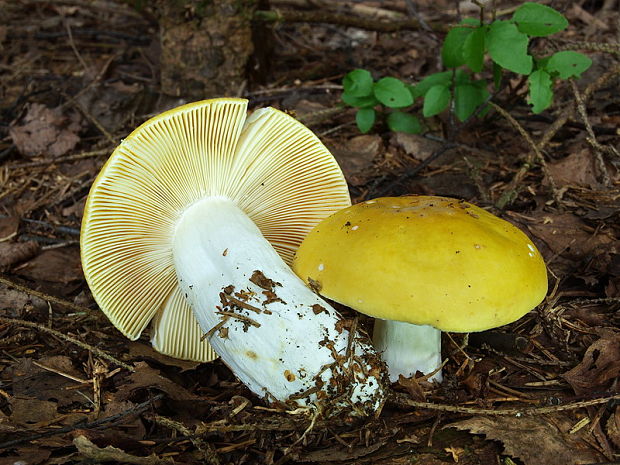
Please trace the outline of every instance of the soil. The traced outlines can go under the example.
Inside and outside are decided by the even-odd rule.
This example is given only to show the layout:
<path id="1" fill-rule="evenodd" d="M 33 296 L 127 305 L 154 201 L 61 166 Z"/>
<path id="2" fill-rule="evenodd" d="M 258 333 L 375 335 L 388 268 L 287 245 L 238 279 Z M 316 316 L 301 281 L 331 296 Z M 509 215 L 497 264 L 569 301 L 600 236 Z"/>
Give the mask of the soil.
<path id="1" fill-rule="evenodd" d="M 366 464 L 611 464 L 620 461 L 620 176 L 619 137 L 620 105 L 618 98 L 620 18 L 617 0 L 546 1 L 567 16 L 570 26 L 552 39 L 533 40 L 531 52 L 541 55 L 562 48 L 578 49 L 594 61 L 582 78 L 556 85 L 553 107 L 538 115 L 532 114 L 521 78 L 508 74 L 502 90 L 493 96 L 494 110 L 461 124 L 447 114 L 425 120 L 424 134 L 391 133 L 381 122 L 367 135 L 356 130 L 354 110 L 341 105 L 342 77 L 353 68 L 367 68 L 375 77 L 394 76 L 412 83 L 441 69 L 440 48 L 446 30 L 461 15 L 478 16 L 475 4 L 450 2 L 279 0 L 270 5 L 283 19 L 275 23 L 254 18 L 253 33 L 234 40 L 235 47 L 250 54 L 247 73 L 225 92 L 249 99 L 251 109 L 270 105 L 291 113 L 311 128 L 332 151 L 346 175 L 353 201 L 409 194 L 443 195 L 472 202 L 517 225 L 530 236 L 546 259 L 551 286 L 546 300 L 516 323 L 474 335 L 444 333 L 444 382 L 433 385 L 420 376 L 393 383 L 385 407 L 370 418 L 323 418 L 269 404 L 246 389 L 220 361 L 198 364 L 170 358 L 153 351 L 146 331 L 137 341 L 127 341 L 98 310 L 81 271 L 79 245 L 80 221 L 90 186 L 111 152 L 134 128 L 156 114 L 188 101 L 181 86 L 166 80 L 174 95 L 165 95 L 161 83 L 161 26 L 155 8 L 140 2 L 109 0 L 0 0 L 0 464 L 66 464 L 109 462 L 140 464 Z M 196 25 L 197 9 L 188 7 L 186 15 L 194 45 L 202 40 Z M 519 3 L 493 2 L 499 13 L 511 12 Z M 168 50 L 166 66 L 186 55 L 184 50 Z M 181 33 L 168 37 L 167 47 L 184 47 Z M 340 308 L 347 319 L 355 317 L 350 309 Z M 361 316 L 359 325 L 369 328 L 370 320 Z M 184 26 L 177 15 L 174 28 Z"/>

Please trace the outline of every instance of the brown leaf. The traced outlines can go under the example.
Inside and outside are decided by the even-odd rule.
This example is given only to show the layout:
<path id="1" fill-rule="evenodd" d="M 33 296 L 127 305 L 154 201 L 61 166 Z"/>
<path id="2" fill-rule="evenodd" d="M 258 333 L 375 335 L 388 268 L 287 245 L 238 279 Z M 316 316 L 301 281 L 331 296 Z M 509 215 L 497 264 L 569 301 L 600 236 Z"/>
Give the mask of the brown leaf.
<path id="1" fill-rule="evenodd" d="M 340 446 L 335 446 L 324 449 L 313 451 L 298 455 L 294 460 L 301 462 L 336 462 L 348 460 L 352 460 L 363 457 L 376 451 L 382 447 L 386 442 L 378 442 L 367 447 L 363 446 L 358 446 L 351 448 Z"/>
<path id="2" fill-rule="evenodd" d="M 32 359 L 21 359 L 13 367 L 12 385 L 14 395 L 37 399 L 43 401 L 52 401 L 61 408 L 74 404 L 86 403 L 87 399 L 77 391 L 66 388 L 76 386 L 75 382 L 52 371 L 46 370 L 34 364 Z M 85 376 L 73 367 L 70 359 L 65 356 L 50 356 L 38 360 L 42 365 L 62 371 L 80 378 Z"/>
<path id="3" fill-rule="evenodd" d="M 111 462 L 132 464 L 139 465 L 149 465 L 172 464 L 175 462 L 170 458 L 166 459 L 162 459 L 154 454 L 144 457 L 137 456 L 128 454 L 122 450 L 112 446 L 108 446 L 104 448 L 98 447 L 84 436 L 78 436 L 72 442 L 84 458 L 91 459 L 97 463 L 102 462 Z"/>
<path id="4" fill-rule="evenodd" d="M 595 187 L 599 185 L 595 175 L 594 157 L 592 153 L 591 149 L 584 149 L 580 151 L 569 155 L 561 160 L 554 162 L 548 164 L 548 169 L 557 186 L 570 185 L 580 185 L 590 187 Z"/>
<path id="5" fill-rule="evenodd" d="M 610 380 L 620 376 L 620 333 L 615 334 L 606 334 L 598 340 L 593 343 L 587 350 L 582 361 L 572 369 L 561 376 L 571 385 L 576 394 L 580 395 L 596 389 L 597 390 L 605 389 L 605 384 Z"/>
<path id="6" fill-rule="evenodd" d="M 195 369 L 201 363 L 193 361 L 183 360 L 168 356 L 154 350 L 151 344 L 146 344 L 142 342 L 134 341 L 128 343 L 129 355 L 132 359 L 139 358 L 146 358 L 151 359 L 163 364 L 173 366 L 180 368 L 182 372 Z"/>
<path id="7" fill-rule="evenodd" d="M 33 241 L 27 242 L 0 242 L 0 271 L 6 271 L 13 265 L 27 260 L 35 256 L 40 249 L 38 243 Z"/>
<path id="8" fill-rule="evenodd" d="M 620 448 L 620 406 L 617 406 L 612 414 L 609 418 L 606 424 L 606 431 L 608 436 L 611 441 L 616 447 Z"/>
<path id="9" fill-rule="evenodd" d="M 20 397 L 15 396 L 10 399 L 12 410 L 10 417 L 11 422 L 21 425 L 27 426 L 42 422 L 49 422 L 58 416 L 57 411 L 57 403 L 30 398 Z"/>
<path id="10" fill-rule="evenodd" d="M 0 218 L 0 241 L 4 241 L 13 237 L 17 234 L 19 226 L 19 218 L 15 216 L 7 216 L 9 217 Z"/>
<path id="11" fill-rule="evenodd" d="M 156 388 L 166 393 L 171 399 L 178 400 L 196 400 L 200 398 L 174 382 L 160 374 L 160 371 L 152 368 L 145 362 L 137 362 L 135 365 L 135 372 L 130 375 L 128 383 L 120 387 L 117 392 L 113 394 L 113 400 L 118 401 L 127 400 L 133 391 L 144 388 Z"/>
<path id="12" fill-rule="evenodd" d="M 81 264 L 79 251 L 78 247 L 66 247 L 64 248 L 45 250 L 36 257 L 28 262 L 16 272 L 25 277 L 29 278 L 34 281 L 46 281 L 56 283 L 66 284 L 83 279 L 83 274 L 81 270 Z"/>
<path id="13" fill-rule="evenodd" d="M 594 234 L 588 231 L 588 227 L 576 216 L 570 213 L 563 213 L 559 214 L 537 211 L 529 214 L 527 226 L 533 235 L 544 242 L 554 254 L 560 254 L 577 258 L 585 256 L 598 246 L 604 245 L 613 242 L 613 239 L 603 234 Z"/>
<path id="14" fill-rule="evenodd" d="M 29 106 L 26 114 L 19 123 L 11 126 L 9 132 L 14 144 L 22 155 L 29 157 L 44 155 L 51 157 L 57 157 L 67 153 L 75 147 L 80 140 L 77 134 L 79 130 L 79 123 L 70 121 L 67 117 L 63 116 L 59 110 L 47 108 L 44 104 L 34 103 Z"/>
<path id="15" fill-rule="evenodd" d="M 347 180 L 355 185 L 359 185 L 365 182 L 361 173 L 368 168 L 372 166 L 373 159 L 379 154 L 383 147 L 381 137 L 377 135 L 360 135 L 350 139 L 343 145 L 337 145 L 329 147 L 340 165 Z"/>
<path id="16" fill-rule="evenodd" d="M 605 459 L 598 452 L 588 446 L 583 437 L 587 428 L 575 434 L 569 434 L 572 424 L 569 418 L 546 415 L 542 416 L 509 417 L 505 416 L 489 417 L 479 416 L 447 425 L 446 427 L 469 431 L 476 434 L 484 434 L 487 438 L 500 441 L 504 446 L 506 454 L 518 458 L 523 461 L 525 465 L 576 465 L 594 463 Z"/>
<path id="17" fill-rule="evenodd" d="M 25 447 L 18 447 L 16 450 L 7 452 L 0 458 L 0 465 L 15 465 L 20 464 L 35 465 L 43 463 L 50 457 L 52 451 L 38 447 L 27 446 Z"/>

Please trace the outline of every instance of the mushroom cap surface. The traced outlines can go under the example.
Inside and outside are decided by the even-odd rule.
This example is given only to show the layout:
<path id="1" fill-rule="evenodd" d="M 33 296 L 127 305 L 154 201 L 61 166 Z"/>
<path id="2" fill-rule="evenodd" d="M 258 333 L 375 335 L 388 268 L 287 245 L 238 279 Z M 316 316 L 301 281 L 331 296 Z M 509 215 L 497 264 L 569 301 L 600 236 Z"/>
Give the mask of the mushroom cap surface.
<path id="1" fill-rule="evenodd" d="M 295 272 L 324 296 L 376 318 L 402 321 L 420 325 L 430 325 L 445 331 L 461 332 L 480 331 L 500 326 L 516 320 L 540 303 L 546 294 L 548 284 L 545 262 L 531 240 L 515 226 L 467 202 L 436 196 L 405 196 L 370 200 L 341 210 L 321 222 L 310 232 L 296 252 L 293 267 Z"/>
<path id="2" fill-rule="evenodd" d="M 186 208 L 205 197 L 216 196 L 232 199 L 255 223 L 285 261 L 289 264 L 297 246 L 314 225 L 333 212 L 350 205 L 347 184 L 338 165 L 328 150 L 310 130 L 290 116 L 272 108 L 259 109 L 247 118 L 247 101 L 243 99 L 223 98 L 192 103 L 165 112 L 147 121 L 132 132 L 114 151 L 92 185 L 83 216 L 80 242 L 83 270 L 96 302 L 115 326 L 128 338 L 136 340 L 152 319 L 151 331 L 154 347 L 167 355 L 197 361 L 208 361 L 217 357 L 206 341 L 202 341 L 203 333 L 179 288 L 172 255 L 172 241 L 176 223 Z"/>

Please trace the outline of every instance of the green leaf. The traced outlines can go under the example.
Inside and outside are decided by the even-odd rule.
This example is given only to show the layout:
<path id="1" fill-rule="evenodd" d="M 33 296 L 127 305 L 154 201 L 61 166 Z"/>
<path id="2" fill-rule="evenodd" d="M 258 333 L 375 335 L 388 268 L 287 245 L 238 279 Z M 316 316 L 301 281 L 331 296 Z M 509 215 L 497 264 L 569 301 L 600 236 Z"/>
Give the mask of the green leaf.
<path id="1" fill-rule="evenodd" d="M 424 100 L 423 113 L 424 117 L 430 117 L 438 114 L 444 111 L 449 105 L 451 97 L 450 89 L 443 85 L 436 85 L 431 87 L 425 95 Z"/>
<path id="2" fill-rule="evenodd" d="M 417 117 L 411 114 L 403 112 L 398 111 L 394 111 L 388 115 L 387 120 L 388 127 L 393 131 L 398 132 L 404 132 L 412 134 L 416 134 L 421 132 L 422 128 L 420 123 Z"/>
<path id="3" fill-rule="evenodd" d="M 427 93 L 430 88 L 436 85 L 443 85 L 449 87 L 452 81 L 452 71 L 447 71 L 445 72 L 435 73 L 428 76 L 421 81 L 414 87 L 413 92 L 413 97 L 416 98 L 423 96 Z"/>
<path id="4" fill-rule="evenodd" d="M 376 117 L 376 113 L 374 109 L 370 108 L 364 108 L 357 111 L 356 116 L 356 123 L 359 130 L 363 133 L 367 133 L 371 129 L 375 122 Z"/>
<path id="5" fill-rule="evenodd" d="M 568 26 L 568 21 L 561 13 L 547 6 L 538 3 L 526 2 L 519 7 L 514 13 L 512 18 L 520 31 L 534 37 L 540 37 L 550 35 L 558 32 L 564 29 Z"/>
<path id="6" fill-rule="evenodd" d="M 457 84 L 467 84 L 471 83 L 471 77 L 470 73 L 462 69 L 457 69 L 455 72 L 454 83 Z"/>
<path id="7" fill-rule="evenodd" d="M 493 65 L 493 79 L 495 90 L 499 90 L 501 84 L 502 76 L 502 67 L 498 65 L 498 64 L 494 62 Z"/>
<path id="8" fill-rule="evenodd" d="M 519 32 L 515 24 L 505 21 L 498 20 L 493 22 L 490 27 L 487 37 L 487 47 L 492 59 L 498 64 L 504 68 L 514 72 L 528 75 L 532 70 L 533 63 L 532 57 L 527 54 L 527 49 L 529 40 L 526 34 Z"/>
<path id="9" fill-rule="evenodd" d="M 474 30 L 472 27 L 455 27 L 450 29 L 445 38 L 442 48 L 441 54 L 443 63 L 446 67 L 450 68 L 454 67 L 455 68 L 464 64 L 465 60 L 463 56 L 463 46 L 466 39 Z"/>
<path id="10" fill-rule="evenodd" d="M 578 77 L 591 66 L 592 62 L 590 58 L 580 53 L 572 51 L 562 51 L 556 53 L 550 57 L 546 64 L 545 68 L 549 73 L 557 72 L 562 79 L 566 79 L 572 77 Z"/>
<path id="11" fill-rule="evenodd" d="M 485 102 L 489 95 L 488 91 L 478 83 L 474 84 L 467 84 L 457 85 L 455 88 L 455 112 L 458 119 L 462 122 L 466 120 L 474 113 L 477 108 Z"/>
<path id="12" fill-rule="evenodd" d="M 551 105 L 553 97 L 552 82 L 550 75 L 547 71 L 540 69 L 535 71 L 528 77 L 529 89 L 529 101 L 533 106 L 532 111 L 535 113 L 540 113 Z"/>
<path id="13" fill-rule="evenodd" d="M 383 104 L 391 108 L 397 108 L 409 106 L 413 103 L 413 97 L 403 82 L 398 79 L 391 77 L 384 77 L 375 83 L 373 87 L 375 97 Z"/>
<path id="14" fill-rule="evenodd" d="M 352 96 L 346 92 L 341 95 L 341 97 L 344 103 L 351 106 L 361 108 L 369 108 L 373 107 L 379 103 L 376 98 L 372 95 L 363 97 L 356 97 Z"/>
<path id="15" fill-rule="evenodd" d="M 373 86 L 373 79 L 369 71 L 362 69 L 355 69 L 347 74 L 343 79 L 343 86 L 346 93 L 354 97 L 364 97 L 372 94 Z"/>
<path id="16" fill-rule="evenodd" d="M 474 72 L 478 72 L 482 71 L 484 61 L 485 43 L 486 27 L 480 27 L 475 29 L 474 29 L 472 33 L 468 35 L 463 44 L 462 53 L 465 64 Z"/>

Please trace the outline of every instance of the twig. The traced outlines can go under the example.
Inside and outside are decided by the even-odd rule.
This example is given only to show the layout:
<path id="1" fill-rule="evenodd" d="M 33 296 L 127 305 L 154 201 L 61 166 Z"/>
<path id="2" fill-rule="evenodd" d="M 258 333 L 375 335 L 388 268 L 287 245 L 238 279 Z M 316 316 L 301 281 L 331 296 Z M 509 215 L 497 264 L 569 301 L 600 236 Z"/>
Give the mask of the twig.
<path id="1" fill-rule="evenodd" d="M 228 300 L 227 301 L 235 306 L 258 313 L 262 313 L 261 309 L 241 300 L 234 297 L 230 295 L 223 293 L 222 295 L 224 299 Z"/>
<path id="2" fill-rule="evenodd" d="M 163 398 L 165 395 L 160 393 L 150 398 L 149 400 L 139 404 L 132 408 L 111 416 L 96 420 L 90 423 L 80 422 L 64 427 L 41 433 L 37 433 L 26 437 L 5 442 L 0 444 L 0 450 L 5 450 L 10 447 L 43 438 L 50 437 L 80 429 L 90 429 L 113 423 L 127 416 L 132 415 L 139 414 L 151 407 L 152 403 Z"/>
<path id="3" fill-rule="evenodd" d="M 548 127 L 538 144 L 539 151 L 544 149 L 544 148 L 564 125 L 567 121 L 573 117 L 574 111 L 574 106 L 569 106 L 562 112 L 561 116 Z M 583 100 L 587 101 L 592 94 L 615 78 L 620 74 L 620 65 L 616 65 L 587 86 L 583 93 Z"/>
<path id="4" fill-rule="evenodd" d="M 111 355 L 100 349 L 60 332 L 42 325 L 34 322 L 4 317 L 0 317 L 0 323 L 31 328 L 50 334 L 60 339 L 74 344 L 86 350 L 119 366 L 132 372 L 136 371 L 132 366 L 120 361 Z"/>
<path id="5" fill-rule="evenodd" d="M 406 395 L 398 393 L 392 393 L 391 401 L 400 406 L 407 406 L 416 408 L 442 411 L 474 415 L 505 416 L 513 416 L 518 417 L 528 415 L 538 415 L 549 414 L 561 411 L 573 410 L 590 406 L 597 405 L 620 399 L 620 394 L 607 397 L 548 407 L 538 407 L 502 409 L 488 409 L 457 406 L 416 401 L 406 398 Z"/>
<path id="6" fill-rule="evenodd" d="M 502 210 L 510 200 L 510 192 L 515 192 L 517 188 L 533 163 L 535 158 L 539 162 L 548 181 L 551 189 L 554 200 L 559 204 L 561 199 L 554 180 L 549 171 L 543 155 L 540 149 L 529 134 L 517 120 L 505 110 L 492 101 L 488 103 L 509 122 L 522 136 L 530 146 L 532 152 L 529 152 L 525 161 L 506 188 L 498 201 L 497 207 Z"/>
<path id="7" fill-rule="evenodd" d="M 62 91 L 60 91 L 60 94 L 73 105 L 101 132 L 111 144 L 117 145 L 117 141 L 94 116 L 75 99 L 69 95 Z"/>
<path id="8" fill-rule="evenodd" d="M 79 313 L 84 313 L 92 315 L 96 313 L 96 312 L 88 308 L 77 305 L 71 302 L 33 289 L 16 283 L 0 275 L 0 283 L 15 289 L 21 292 L 35 296 L 44 300 L 64 307 Z"/>
<path id="9" fill-rule="evenodd" d="M 162 416 L 156 415 L 149 416 L 154 422 L 170 429 L 172 429 L 180 433 L 191 441 L 194 446 L 202 452 L 207 463 L 213 465 L 220 465 L 221 463 L 219 456 L 213 446 L 209 443 L 198 437 L 193 433 L 183 424 Z"/>
<path id="10" fill-rule="evenodd" d="M 597 140 L 588 117 L 585 103 L 574 80 L 575 79 L 569 79 L 573 93 L 575 97 L 577 110 L 584 124 L 589 137 L 587 139 L 594 151 L 596 165 L 601 175 L 603 184 L 606 186 L 611 186 L 611 180 L 602 155 L 604 148 Z"/>
<path id="11" fill-rule="evenodd" d="M 12 165 L 9 167 L 13 170 L 24 168 L 28 168 L 68 162 L 97 156 L 109 154 L 111 149 L 102 149 L 100 150 L 90 151 L 77 154 L 60 157 L 41 160 Z"/>
<path id="12" fill-rule="evenodd" d="M 575 41 L 556 39 L 552 41 L 557 47 L 558 49 L 565 50 L 584 50 L 602 52 L 618 55 L 620 55 L 620 44 L 616 43 L 605 43 L 581 41 Z"/>
<path id="13" fill-rule="evenodd" d="M 376 19 L 337 13 L 322 10 L 308 11 L 286 10 L 271 11 L 267 10 L 259 10 L 254 13 L 254 20 L 269 22 L 282 22 L 293 23 L 297 22 L 310 23 L 318 23 L 338 25 L 380 32 L 396 32 L 406 30 L 418 30 L 422 29 L 420 22 L 414 18 L 389 22 Z M 449 25 L 442 23 L 432 23 L 428 25 L 430 29 L 436 32 L 446 32 Z"/>
<path id="14" fill-rule="evenodd" d="M 245 323 L 247 323 L 255 327 L 261 327 L 260 323 L 259 323 L 244 315 L 238 314 L 233 312 L 221 311 L 217 311 L 216 314 L 224 315 L 241 321 Z"/>

